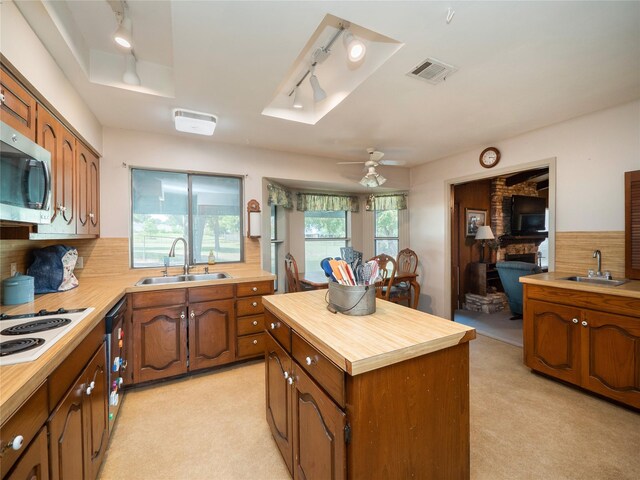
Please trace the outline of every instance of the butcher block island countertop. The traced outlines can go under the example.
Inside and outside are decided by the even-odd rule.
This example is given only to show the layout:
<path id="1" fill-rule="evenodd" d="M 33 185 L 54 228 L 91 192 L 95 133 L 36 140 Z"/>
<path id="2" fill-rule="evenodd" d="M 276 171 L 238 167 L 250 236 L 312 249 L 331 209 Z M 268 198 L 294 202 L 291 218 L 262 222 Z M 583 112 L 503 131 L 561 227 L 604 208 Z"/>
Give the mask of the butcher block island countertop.
<path id="1" fill-rule="evenodd" d="M 55 343 L 51 348 L 35 361 L 0 367 L 0 424 L 4 423 L 13 413 L 86 337 L 123 295 L 134 292 L 182 288 L 190 288 L 210 285 L 270 280 L 276 278 L 273 274 L 254 267 L 218 265 L 216 270 L 229 272 L 231 278 L 203 281 L 195 281 L 166 284 L 135 286 L 136 281 L 148 276 L 158 276 L 158 270 L 148 271 L 142 270 L 134 272 L 128 271 L 119 276 L 111 275 L 98 278 L 80 278 L 78 287 L 69 291 L 42 295 L 37 295 L 33 302 L 14 306 L 1 306 L 0 313 L 15 314 L 37 312 L 42 309 L 53 310 L 60 308 L 73 309 L 93 306 L 93 311 L 76 326 Z"/>
<path id="2" fill-rule="evenodd" d="M 360 374 L 470 341 L 476 337 L 475 329 L 445 319 L 376 298 L 376 311 L 373 315 L 357 316 L 350 316 L 339 313 L 335 314 L 326 309 L 327 304 L 325 300 L 326 290 L 313 291 L 263 297 L 264 307 L 287 322 L 291 328 L 303 335 L 305 339 L 343 370 L 352 376 Z"/>

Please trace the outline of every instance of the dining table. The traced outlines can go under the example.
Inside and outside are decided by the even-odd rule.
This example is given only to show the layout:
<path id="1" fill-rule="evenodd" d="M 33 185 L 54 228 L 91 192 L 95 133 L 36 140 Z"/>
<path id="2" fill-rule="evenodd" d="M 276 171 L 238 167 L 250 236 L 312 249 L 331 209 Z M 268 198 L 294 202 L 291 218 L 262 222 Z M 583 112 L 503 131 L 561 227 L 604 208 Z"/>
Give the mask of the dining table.
<path id="1" fill-rule="evenodd" d="M 323 271 L 311 271 L 309 272 L 301 272 L 299 275 L 301 284 L 305 286 L 307 290 L 327 289 L 329 280 Z M 411 305 L 411 308 L 417 309 L 419 301 L 420 289 L 420 285 L 417 280 L 418 274 L 416 273 L 403 272 L 397 273 L 394 279 L 394 285 L 406 282 L 410 283 L 413 293 Z"/>

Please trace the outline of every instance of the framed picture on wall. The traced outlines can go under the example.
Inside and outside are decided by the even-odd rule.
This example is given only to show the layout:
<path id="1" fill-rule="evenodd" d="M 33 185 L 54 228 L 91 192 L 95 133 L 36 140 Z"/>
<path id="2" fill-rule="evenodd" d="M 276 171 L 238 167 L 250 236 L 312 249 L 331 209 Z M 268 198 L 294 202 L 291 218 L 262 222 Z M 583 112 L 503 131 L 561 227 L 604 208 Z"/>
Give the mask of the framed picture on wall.
<path id="1" fill-rule="evenodd" d="M 467 237 L 475 237 L 476 234 L 479 227 L 485 225 L 487 211 L 478 209 L 465 208 L 465 229 Z"/>

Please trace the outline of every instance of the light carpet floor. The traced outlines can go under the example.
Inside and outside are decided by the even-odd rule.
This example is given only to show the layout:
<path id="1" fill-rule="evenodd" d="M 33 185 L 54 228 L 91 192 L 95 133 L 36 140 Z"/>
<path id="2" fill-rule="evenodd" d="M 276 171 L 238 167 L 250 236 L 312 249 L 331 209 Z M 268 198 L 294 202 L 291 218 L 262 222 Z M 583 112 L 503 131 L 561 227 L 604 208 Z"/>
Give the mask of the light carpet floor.
<path id="1" fill-rule="evenodd" d="M 640 478 L 640 414 L 530 372 L 522 363 L 522 349 L 479 335 L 471 344 L 470 400 L 471 438 L 471 479 L 494 480 L 538 479 L 629 480 Z M 122 479 L 195 479 L 260 479 L 269 480 L 288 479 L 289 475 L 268 429 L 264 408 L 264 366 L 262 362 L 255 362 L 128 392 L 100 474 L 101 480 Z"/>
<path id="2" fill-rule="evenodd" d="M 523 323 L 523 319 L 513 320 L 509 320 L 513 315 L 509 309 L 491 314 L 487 314 L 479 312 L 475 312 L 464 310 L 456 310 L 454 313 L 454 321 L 474 328 L 481 334 L 519 347 L 523 347 L 522 327 Z"/>

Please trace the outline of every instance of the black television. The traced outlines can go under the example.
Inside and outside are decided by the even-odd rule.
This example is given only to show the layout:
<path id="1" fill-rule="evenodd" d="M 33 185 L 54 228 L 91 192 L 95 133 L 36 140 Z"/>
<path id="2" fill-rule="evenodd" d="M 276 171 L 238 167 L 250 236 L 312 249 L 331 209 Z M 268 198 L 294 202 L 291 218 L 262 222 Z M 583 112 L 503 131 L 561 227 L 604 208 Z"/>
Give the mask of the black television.
<path id="1" fill-rule="evenodd" d="M 517 236 L 534 234 L 546 232 L 545 221 L 546 199 L 541 197 L 513 195 L 511 201 L 511 235 Z"/>

